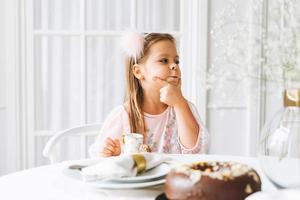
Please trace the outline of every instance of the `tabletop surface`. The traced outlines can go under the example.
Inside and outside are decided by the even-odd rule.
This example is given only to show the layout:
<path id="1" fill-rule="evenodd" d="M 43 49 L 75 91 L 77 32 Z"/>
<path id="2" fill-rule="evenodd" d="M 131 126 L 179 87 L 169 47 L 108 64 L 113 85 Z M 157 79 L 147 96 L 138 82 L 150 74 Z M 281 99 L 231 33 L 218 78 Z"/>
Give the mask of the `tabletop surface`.
<path id="1" fill-rule="evenodd" d="M 32 200 L 39 199 L 47 199 L 55 200 L 61 199 L 66 200 L 70 199 L 74 200 L 81 199 L 95 200 L 116 199 L 149 199 L 153 199 L 163 192 L 163 185 L 148 188 L 138 189 L 111 189 L 113 190 L 96 189 L 91 187 L 83 181 L 78 181 L 71 178 L 61 172 L 68 167 L 72 161 L 66 161 L 61 163 L 39 167 L 17 172 L 0 177 L 0 198 L 11 199 L 28 199 Z M 228 156 L 222 155 L 198 155 L 195 154 L 191 155 L 169 155 L 175 160 L 184 163 L 189 163 L 197 161 L 207 161 L 211 160 L 224 161 L 238 161 L 249 165 L 257 170 L 261 177 L 262 183 L 262 190 L 266 191 L 271 190 L 275 190 L 274 186 L 270 183 L 261 170 L 258 159 L 251 157 Z"/>

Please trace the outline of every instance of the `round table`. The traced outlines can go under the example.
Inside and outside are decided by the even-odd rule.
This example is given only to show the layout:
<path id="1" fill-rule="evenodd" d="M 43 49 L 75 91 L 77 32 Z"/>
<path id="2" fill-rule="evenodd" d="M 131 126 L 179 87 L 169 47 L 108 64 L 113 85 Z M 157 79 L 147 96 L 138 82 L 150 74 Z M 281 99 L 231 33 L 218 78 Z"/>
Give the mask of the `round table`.
<path id="1" fill-rule="evenodd" d="M 71 161 L 66 161 L 61 163 L 39 167 L 17 172 L 0 177 L 0 199 L 7 199 L 18 200 L 22 199 L 39 200 L 43 199 L 56 200 L 66 200 L 70 199 L 74 200 L 81 199 L 92 200 L 119 199 L 125 200 L 142 199 L 140 198 L 152 200 L 161 193 L 163 192 L 163 185 L 148 188 L 138 189 L 115 189 L 111 190 L 97 189 L 91 187 L 83 181 L 78 181 L 64 175 L 63 170 L 69 166 Z M 178 162 L 187 163 L 203 160 L 210 161 L 208 160 L 229 161 L 238 161 L 249 165 L 256 169 L 260 175 L 262 180 L 262 191 L 275 190 L 275 188 L 268 180 L 263 173 L 259 165 L 257 158 L 249 157 L 230 156 L 220 155 L 197 155 L 193 154 L 189 155 L 177 155 L 175 154 L 170 156 Z"/>

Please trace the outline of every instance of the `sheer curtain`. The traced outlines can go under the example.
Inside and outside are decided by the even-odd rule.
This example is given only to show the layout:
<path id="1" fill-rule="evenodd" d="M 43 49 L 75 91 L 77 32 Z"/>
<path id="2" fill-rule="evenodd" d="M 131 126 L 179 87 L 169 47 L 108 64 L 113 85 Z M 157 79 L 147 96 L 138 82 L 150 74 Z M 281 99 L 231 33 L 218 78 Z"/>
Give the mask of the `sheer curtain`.
<path id="1" fill-rule="evenodd" d="M 79 26 L 80 4 L 79 0 L 52 0 L 47 1 L 35 0 L 35 7 L 34 26 L 35 30 L 49 31 L 53 30 L 62 32 L 62 35 L 46 35 L 41 34 L 35 37 L 34 43 L 35 77 L 35 126 L 37 130 L 57 130 L 75 126 L 85 123 L 101 122 L 113 107 L 123 102 L 124 94 L 124 67 L 123 56 L 119 46 L 119 38 L 118 34 L 112 35 L 87 35 L 85 50 L 80 49 L 80 40 L 76 33 L 80 34 Z M 85 31 L 123 31 L 130 26 L 131 0 L 86 0 Z M 138 30 L 153 31 L 173 31 L 179 29 L 179 1 L 137 1 L 137 26 Z M 84 113 L 80 110 L 81 100 L 80 88 L 82 84 L 86 84 L 86 108 L 87 118 L 85 122 L 81 120 Z M 85 53 L 86 59 L 85 66 L 87 74 L 86 79 L 86 83 L 82 83 L 80 72 L 81 52 Z M 63 34 L 69 31 L 75 32 L 74 35 Z"/>
<path id="2" fill-rule="evenodd" d="M 36 149 L 35 154 L 36 165 L 40 165 L 46 162 L 41 155 L 41 151 L 49 137 L 42 133 L 49 131 L 55 131 L 77 126 L 87 123 L 101 123 L 112 109 L 123 102 L 125 93 L 124 64 L 124 58 L 119 45 L 119 38 L 122 31 L 134 26 L 140 31 L 179 31 L 180 25 L 180 0 L 153 0 L 137 1 L 135 23 L 131 22 L 132 4 L 133 0 L 34 0 L 34 28 L 34 106 L 34 130 L 37 134 L 35 142 Z M 61 144 L 61 148 L 77 145 L 78 139 Z M 71 152 L 63 151 L 66 155 L 70 154 L 77 155 L 81 154 L 78 149 Z M 84 68 L 85 76 L 81 76 Z"/>

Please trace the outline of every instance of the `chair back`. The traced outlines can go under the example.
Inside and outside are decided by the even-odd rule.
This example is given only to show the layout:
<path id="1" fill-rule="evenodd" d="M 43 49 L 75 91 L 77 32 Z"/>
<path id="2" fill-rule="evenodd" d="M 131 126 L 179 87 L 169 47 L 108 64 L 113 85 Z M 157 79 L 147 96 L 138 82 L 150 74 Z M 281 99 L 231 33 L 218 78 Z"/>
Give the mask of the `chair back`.
<path id="1" fill-rule="evenodd" d="M 43 156 L 49 159 L 51 163 L 56 163 L 60 162 L 64 160 L 77 159 L 82 159 L 88 157 L 88 149 L 90 145 L 94 142 L 96 137 L 99 133 L 102 126 L 102 124 L 87 124 L 82 126 L 72 128 L 60 131 L 53 135 L 48 141 L 45 146 L 43 150 Z"/>

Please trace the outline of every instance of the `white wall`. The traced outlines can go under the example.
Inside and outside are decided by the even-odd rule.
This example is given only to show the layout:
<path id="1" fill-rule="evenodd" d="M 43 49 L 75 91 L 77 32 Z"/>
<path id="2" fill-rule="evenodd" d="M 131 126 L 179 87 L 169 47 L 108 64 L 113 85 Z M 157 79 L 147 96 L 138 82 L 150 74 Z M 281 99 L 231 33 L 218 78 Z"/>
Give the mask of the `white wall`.
<path id="1" fill-rule="evenodd" d="M 17 148 L 18 141 L 17 140 L 17 134 L 15 126 L 17 122 L 15 109 L 15 105 L 16 100 L 14 95 L 15 84 L 14 86 L 15 75 L 14 70 L 16 66 L 15 61 L 16 54 L 15 43 L 15 27 L 16 29 L 15 23 L 16 21 L 14 12 L 15 6 L 15 0 L 0 0 L 0 175 L 1 175 L 16 171 L 18 169 Z"/>
<path id="2" fill-rule="evenodd" d="M 5 45 L 4 47 L 5 41 L 5 33 L 4 29 L 5 21 L 5 6 L 1 5 L 0 6 L 0 57 L 0 175 L 6 172 L 6 163 L 7 158 L 6 149 L 6 141 L 5 143 L 6 137 L 6 92 L 5 88 L 6 84 L 5 78 L 6 80 L 6 76 L 5 53 Z M 1 3 L 3 2 L 2 0 Z"/>

